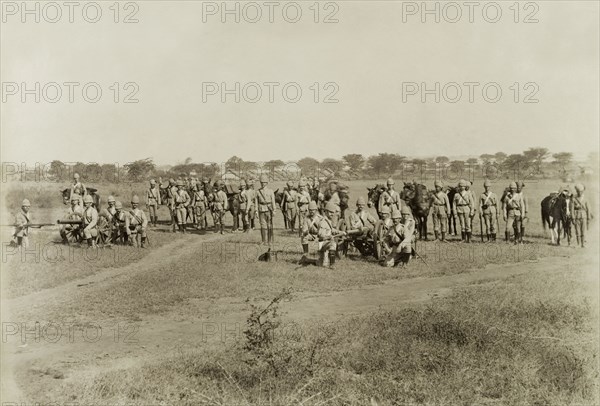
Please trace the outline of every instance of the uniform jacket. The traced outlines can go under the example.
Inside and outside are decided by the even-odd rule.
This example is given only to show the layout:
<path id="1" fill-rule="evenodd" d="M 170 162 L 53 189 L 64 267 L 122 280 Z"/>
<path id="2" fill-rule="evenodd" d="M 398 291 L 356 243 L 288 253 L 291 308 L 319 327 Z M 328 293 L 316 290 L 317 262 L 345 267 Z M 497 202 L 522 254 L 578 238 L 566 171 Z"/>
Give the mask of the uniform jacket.
<path id="1" fill-rule="evenodd" d="M 450 213 L 450 205 L 449 200 L 447 194 L 442 191 L 432 193 L 431 197 L 430 202 L 433 208 L 433 214 L 435 215 L 437 214 L 446 215 Z"/>
<path id="2" fill-rule="evenodd" d="M 310 203 L 311 197 L 308 191 L 304 190 L 299 192 L 296 195 L 296 205 L 301 212 L 309 211 L 308 210 L 308 204 Z"/>
<path id="3" fill-rule="evenodd" d="M 146 205 L 151 206 L 161 205 L 162 204 L 160 194 L 158 187 L 153 187 L 155 188 L 151 188 L 147 189 L 146 194 Z"/>
<path id="4" fill-rule="evenodd" d="M 71 190 L 70 199 L 75 193 L 75 195 L 84 196 L 86 193 L 86 189 L 82 182 L 76 182 L 71 185 Z"/>
<path id="5" fill-rule="evenodd" d="M 183 208 L 187 207 L 190 203 L 191 199 L 188 193 L 183 189 L 179 190 L 178 190 L 174 196 L 175 206 L 177 208 Z"/>
<path id="6" fill-rule="evenodd" d="M 89 230 L 91 230 L 95 228 L 97 224 L 98 220 L 98 213 L 96 209 L 94 207 L 90 206 L 90 207 L 84 209 L 83 212 L 83 221 L 84 229 Z"/>
<path id="7" fill-rule="evenodd" d="M 227 195 L 223 190 L 219 190 L 216 194 L 215 197 L 215 201 L 214 199 L 213 206 L 214 210 L 219 211 L 224 211 L 228 210 L 228 200 Z"/>
<path id="8" fill-rule="evenodd" d="M 510 193 L 506 195 L 503 211 L 507 214 L 512 211 L 516 215 L 521 216 L 524 212 L 524 203 L 522 195 L 519 193 L 510 194 Z"/>
<path id="9" fill-rule="evenodd" d="M 26 213 L 22 210 L 19 211 L 15 217 L 15 229 L 14 236 L 19 237 L 24 237 L 28 236 L 29 229 L 28 224 L 32 223 L 31 218 L 31 212 Z"/>
<path id="10" fill-rule="evenodd" d="M 117 214 L 116 212 L 112 219 L 114 226 L 122 230 L 129 229 L 130 221 L 130 214 L 124 210 L 122 210 Z"/>
<path id="11" fill-rule="evenodd" d="M 454 214 L 470 214 L 474 207 L 474 203 L 472 199 L 472 195 L 467 191 L 455 193 L 453 205 Z"/>
<path id="12" fill-rule="evenodd" d="M 495 214 L 497 210 L 498 201 L 497 197 L 494 193 L 490 191 L 489 194 L 483 193 L 480 195 L 479 202 L 479 206 L 482 214 Z"/>
<path id="13" fill-rule="evenodd" d="M 401 222 L 391 227 L 388 232 L 388 244 L 391 246 L 396 246 L 402 243 L 406 244 L 410 244 L 414 235 L 415 227 L 415 220 L 408 218 L 405 222 Z"/>
<path id="14" fill-rule="evenodd" d="M 273 191 L 270 188 L 266 187 L 258 190 L 257 193 L 258 211 L 260 212 L 275 211 L 276 205 L 275 196 Z"/>
<path id="15" fill-rule="evenodd" d="M 140 224 L 142 228 L 146 228 L 148 223 L 147 218 L 144 212 L 144 211 L 139 208 L 133 209 L 133 208 L 129 211 L 130 217 L 130 225 L 135 226 L 140 226 Z"/>
<path id="16" fill-rule="evenodd" d="M 304 236 L 312 235 L 314 236 L 318 236 L 319 227 L 320 223 L 324 218 L 317 213 L 312 217 L 310 216 L 306 216 L 302 225 L 302 231 Z"/>
<path id="17" fill-rule="evenodd" d="M 370 213 L 365 210 L 357 211 L 351 213 L 349 220 L 350 222 L 351 229 L 361 229 L 365 227 L 372 229 L 374 228 L 377 221 Z"/>
<path id="18" fill-rule="evenodd" d="M 395 209 L 400 211 L 401 207 L 401 201 L 400 196 L 398 192 L 394 190 L 387 190 L 382 192 L 378 203 L 378 211 L 381 213 L 383 206 L 389 206 L 391 211 Z"/>
<path id="19" fill-rule="evenodd" d="M 333 224 L 330 219 L 326 217 L 322 217 L 319 225 L 317 234 L 319 241 L 324 241 L 331 240 L 335 235 L 340 232 L 333 226 Z"/>

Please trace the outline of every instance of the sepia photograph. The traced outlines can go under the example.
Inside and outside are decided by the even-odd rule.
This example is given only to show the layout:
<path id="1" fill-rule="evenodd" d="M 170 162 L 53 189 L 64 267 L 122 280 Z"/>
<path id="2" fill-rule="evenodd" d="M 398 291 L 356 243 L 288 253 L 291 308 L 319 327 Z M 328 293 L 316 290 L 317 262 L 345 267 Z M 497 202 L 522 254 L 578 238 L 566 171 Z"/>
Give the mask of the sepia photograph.
<path id="1" fill-rule="evenodd" d="M 0 406 L 212 406 L 600 405 L 600 0 L 405 1 L 401 0 L 180 0 L 0 1 L 0 177 L 0 326 Z"/>

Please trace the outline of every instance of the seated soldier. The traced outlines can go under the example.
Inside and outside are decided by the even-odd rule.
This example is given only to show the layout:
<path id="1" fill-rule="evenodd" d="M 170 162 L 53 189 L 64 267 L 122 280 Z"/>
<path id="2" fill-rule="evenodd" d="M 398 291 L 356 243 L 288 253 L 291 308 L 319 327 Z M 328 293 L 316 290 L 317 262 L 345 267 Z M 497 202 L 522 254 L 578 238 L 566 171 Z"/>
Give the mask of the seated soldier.
<path id="1" fill-rule="evenodd" d="M 357 204 L 357 210 L 351 214 L 349 219 L 350 231 L 360 230 L 360 233 L 352 233 L 356 236 L 363 236 L 367 237 L 371 236 L 374 229 L 376 223 L 376 219 L 365 209 L 366 205 L 365 199 L 362 196 L 357 199 L 356 206 Z"/>
<path id="2" fill-rule="evenodd" d="M 79 203 L 79 196 L 73 195 L 71 198 L 71 205 L 66 214 L 65 215 L 64 220 L 76 220 L 74 221 L 82 220 L 83 216 L 83 210 Z M 64 244 L 68 244 L 68 234 L 76 233 L 78 229 L 80 229 L 81 224 L 63 224 L 60 229 L 60 233 L 62 240 Z"/>
<path id="3" fill-rule="evenodd" d="M 130 215 L 124 210 L 121 202 L 116 200 L 115 205 L 116 212 L 112 219 L 113 223 L 113 234 L 112 241 L 115 242 L 120 241 L 124 244 L 129 243 L 129 238 Z"/>
<path id="4" fill-rule="evenodd" d="M 129 210 L 130 218 L 129 227 L 127 228 L 128 236 L 129 238 L 133 232 L 134 232 L 141 237 L 141 248 L 145 248 L 147 235 L 146 231 L 148 224 L 147 218 L 143 210 L 138 207 L 139 203 L 139 197 L 135 195 L 132 198 L 131 203 L 132 207 L 130 211 Z"/>
<path id="5" fill-rule="evenodd" d="M 415 223 L 410 210 L 405 204 L 400 211 L 394 209 L 392 216 L 393 225 L 390 229 L 387 236 L 388 244 L 391 248 L 391 252 L 387 256 L 384 261 L 383 265 L 387 267 L 392 267 L 398 263 L 402 268 L 408 263 L 412 252 L 412 241 L 414 237 L 415 227 Z"/>
<path id="6" fill-rule="evenodd" d="M 308 214 L 302 219 L 304 220 L 301 226 L 302 230 L 301 242 L 303 250 L 303 256 L 306 256 L 309 252 L 309 241 L 315 241 L 318 237 L 318 232 L 319 224 L 323 218 L 323 217 L 318 214 L 318 207 L 316 201 L 311 201 L 308 205 Z"/>
<path id="7" fill-rule="evenodd" d="M 332 269 L 334 267 L 337 250 L 337 244 L 335 237 L 346 234 L 335 227 L 333 222 L 338 212 L 338 207 L 332 202 L 328 202 L 325 208 L 325 215 L 319 223 L 318 232 L 317 232 L 319 243 L 319 256 L 318 265 L 324 267 L 328 266 Z"/>
<path id="8" fill-rule="evenodd" d="M 95 239 L 98 235 L 97 222 L 98 224 L 98 214 L 97 210 L 93 206 L 93 200 L 90 195 L 86 195 L 83 197 L 84 207 L 82 217 L 83 234 L 88 244 L 88 248 L 96 248 L 96 244 Z"/>

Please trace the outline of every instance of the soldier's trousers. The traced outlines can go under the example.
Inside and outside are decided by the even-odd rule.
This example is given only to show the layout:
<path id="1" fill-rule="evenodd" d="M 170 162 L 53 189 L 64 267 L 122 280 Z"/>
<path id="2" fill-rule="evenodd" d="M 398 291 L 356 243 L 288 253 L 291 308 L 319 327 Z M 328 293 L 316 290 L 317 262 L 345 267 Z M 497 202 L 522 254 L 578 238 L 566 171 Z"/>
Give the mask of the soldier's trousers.
<path id="1" fill-rule="evenodd" d="M 150 222 L 153 222 L 153 219 L 157 218 L 157 208 L 159 208 L 155 205 L 149 205 L 148 207 L 150 218 Z"/>
<path id="2" fill-rule="evenodd" d="M 224 210 L 214 209 L 213 212 L 213 218 L 215 227 L 219 226 L 224 225 L 223 221 L 225 212 Z"/>
<path id="3" fill-rule="evenodd" d="M 304 210 L 299 210 L 298 213 L 298 225 L 299 235 L 302 236 L 302 227 L 305 222 L 306 218 L 308 214 L 308 211 Z"/>
<path id="4" fill-rule="evenodd" d="M 456 214 L 461 230 L 461 232 L 471 232 L 471 220 L 470 213 L 460 213 L 460 212 Z"/>
<path id="5" fill-rule="evenodd" d="M 482 221 L 484 222 L 486 235 L 487 234 L 492 234 L 496 233 L 496 216 L 495 212 L 489 211 L 491 212 L 484 212 L 482 215 Z"/>
<path id="6" fill-rule="evenodd" d="M 434 232 L 437 233 L 441 232 L 445 233 L 447 230 L 447 214 L 443 211 L 438 211 L 434 210 L 432 217 L 433 217 Z"/>
<path id="7" fill-rule="evenodd" d="M 295 226 L 297 214 L 297 211 L 295 207 L 290 208 L 286 209 L 286 214 L 288 221 L 288 227 L 292 230 Z"/>
<path id="8" fill-rule="evenodd" d="M 206 208 L 203 204 L 199 206 L 195 206 L 194 208 L 195 214 L 195 222 L 198 223 L 201 228 L 203 228 L 207 227 Z"/>
<path id="9" fill-rule="evenodd" d="M 585 240 L 585 236 L 586 218 L 583 216 L 587 215 L 583 212 L 579 213 L 578 211 L 575 211 L 575 214 L 573 220 L 572 218 L 572 223 L 574 227 L 576 236 L 580 241 L 582 244 Z"/>
<path id="10" fill-rule="evenodd" d="M 98 231 L 97 228 L 93 227 L 95 228 L 84 228 L 83 231 L 84 237 L 85 239 L 94 238 L 98 235 Z"/>
<path id="11" fill-rule="evenodd" d="M 330 265 L 330 255 L 334 255 L 337 250 L 337 243 L 333 239 L 328 241 L 320 241 L 318 251 L 319 256 L 318 261 L 318 266 L 326 267 Z"/>
<path id="12" fill-rule="evenodd" d="M 392 267 L 401 262 L 407 263 L 409 258 L 412 251 L 412 248 L 410 244 L 401 247 L 401 243 L 392 247 L 391 251 L 386 257 L 384 263 L 385 267 Z"/>
<path id="13" fill-rule="evenodd" d="M 510 236 L 510 234 L 513 229 L 518 231 L 519 233 L 521 228 L 522 222 L 522 217 L 520 213 L 520 211 L 510 210 L 507 217 L 506 227 L 505 232 L 507 232 Z"/>
<path id="14" fill-rule="evenodd" d="M 176 220 L 178 225 L 185 225 L 186 223 L 187 209 L 185 206 L 180 206 L 182 207 L 177 207 L 175 210 Z"/>
<path id="15" fill-rule="evenodd" d="M 130 229 L 128 234 L 131 235 L 133 232 L 133 234 L 137 234 L 142 237 L 145 238 L 146 238 L 147 234 L 146 233 L 146 229 L 144 228 L 140 225 L 135 225 L 135 228 L 132 230 Z"/>

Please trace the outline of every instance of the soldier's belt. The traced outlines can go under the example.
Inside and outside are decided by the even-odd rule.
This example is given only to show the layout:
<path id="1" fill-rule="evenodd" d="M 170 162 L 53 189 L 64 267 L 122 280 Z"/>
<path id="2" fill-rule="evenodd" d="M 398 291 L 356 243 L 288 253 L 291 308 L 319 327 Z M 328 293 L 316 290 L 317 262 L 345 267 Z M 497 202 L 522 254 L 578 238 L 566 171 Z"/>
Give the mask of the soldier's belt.
<path id="1" fill-rule="evenodd" d="M 470 206 L 468 204 L 457 204 L 458 207 Z"/>

